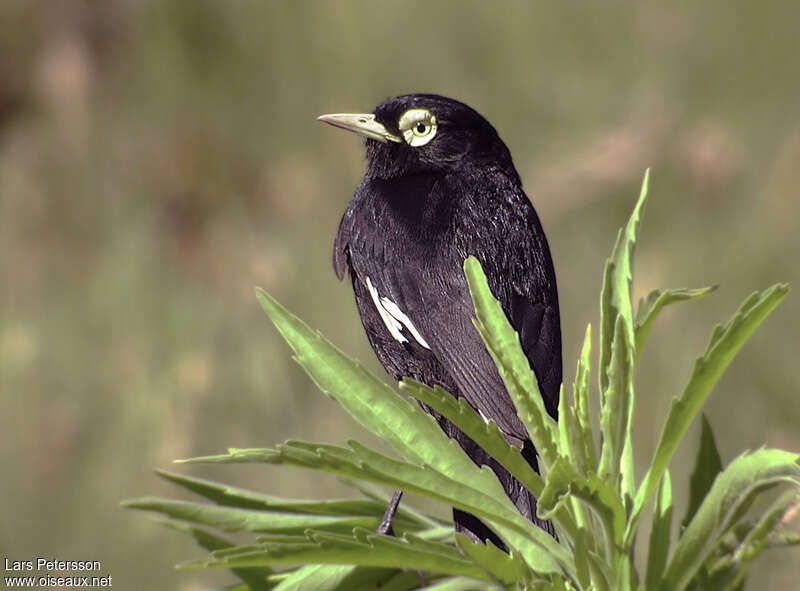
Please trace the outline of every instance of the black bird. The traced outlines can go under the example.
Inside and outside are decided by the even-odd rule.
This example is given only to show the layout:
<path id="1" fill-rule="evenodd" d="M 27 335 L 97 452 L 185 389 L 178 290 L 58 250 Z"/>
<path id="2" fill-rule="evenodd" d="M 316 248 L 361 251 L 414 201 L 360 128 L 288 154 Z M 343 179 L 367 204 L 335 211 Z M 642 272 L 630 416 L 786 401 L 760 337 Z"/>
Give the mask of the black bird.
<path id="1" fill-rule="evenodd" d="M 431 386 L 438 385 L 454 396 L 465 399 L 485 420 L 494 419 L 508 443 L 515 445 L 533 468 L 537 469 L 536 453 L 495 366 L 472 322 L 474 312 L 463 271 L 463 261 L 472 254 L 481 262 L 491 288 L 520 337 L 523 348 L 537 376 L 546 409 L 555 418 L 562 375 L 561 340 L 556 278 L 546 238 L 535 210 L 523 190 L 509 152 L 490 123 L 468 105 L 434 94 L 411 94 L 388 99 L 377 106 L 374 113 L 322 115 L 319 120 L 366 137 L 367 170 L 343 216 L 334 243 L 333 266 L 339 280 L 348 272 L 354 289 L 356 303 L 367 337 L 381 364 L 394 379 L 410 378 Z M 551 534 L 551 525 L 536 518 L 536 498 L 481 448 L 448 421 L 428 408 L 448 435 L 456 440 L 476 464 L 490 466 L 521 513 Z M 477 518 L 454 508 L 455 530 L 481 541 L 489 540 L 504 548 L 498 537 Z M 391 517 L 401 495 L 397 492 L 379 532 L 391 532 Z"/>

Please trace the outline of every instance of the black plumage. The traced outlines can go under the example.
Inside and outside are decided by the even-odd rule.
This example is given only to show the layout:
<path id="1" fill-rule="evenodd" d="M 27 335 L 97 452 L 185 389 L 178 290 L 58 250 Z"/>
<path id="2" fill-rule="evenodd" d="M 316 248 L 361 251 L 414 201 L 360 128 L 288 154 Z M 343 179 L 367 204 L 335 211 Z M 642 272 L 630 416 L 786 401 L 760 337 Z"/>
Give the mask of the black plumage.
<path id="1" fill-rule="evenodd" d="M 531 465 L 536 468 L 535 451 L 494 364 L 471 321 L 474 313 L 462 267 L 467 256 L 475 256 L 482 264 L 491 289 L 519 334 L 523 348 L 535 371 L 546 408 L 555 418 L 562 375 L 560 322 L 555 273 L 545 235 L 534 208 L 524 192 L 510 154 L 493 127 L 473 109 L 457 101 L 436 95 L 414 94 L 389 99 L 378 105 L 373 114 L 324 116 L 319 119 L 366 136 L 367 170 L 342 218 L 334 244 L 333 265 L 338 278 L 350 275 L 358 309 L 368 338 L 380 362 L 394 379 L 408 377 L 430 386 L 439 385 L 456 397 L 463 397 L 486 419 L 494 420 L 509 443 L 518 447 Z M 522 514 L 551 532 L 550 525 L 535 517 L 535 498 L 513 477 L 446 419 L 436 416 L 441 427 L 476 463 L 490 465 Z M 475 539 L 501 541 L 475 517 L 454 510 L 456 529 Z"/>

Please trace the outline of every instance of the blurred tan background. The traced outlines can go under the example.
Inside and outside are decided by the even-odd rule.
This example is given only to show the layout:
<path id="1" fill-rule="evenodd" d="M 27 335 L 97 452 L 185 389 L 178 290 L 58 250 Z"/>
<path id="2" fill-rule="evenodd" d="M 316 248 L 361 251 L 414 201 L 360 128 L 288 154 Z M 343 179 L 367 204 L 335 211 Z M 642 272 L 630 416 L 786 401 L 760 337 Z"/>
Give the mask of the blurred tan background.
<path id="1" fill-rule="evenodd" d="M 201 589 L 231 579 L 223 573 L 177 573 L 172 564 L 202 554 L 192 542 L 118 506 L 120 500 L 144 494 L 181 495 L 152 475 L 155 467 L 206 476 L 276 494 L 317 497 L 351 493 L 332 479 L 296 471 L 257 467 L 173 468 L 170 460 L 241 447 L 265 447 L 289 438 L 336 442 L 363 437 L 361 430 L 303 376 L 252 296 L 260 284 L 348 352 L 379 371 L 363 335 L 348 285 L 337 282 L 329 265 L 332 240 L 341 214 L 363 170 L 362 145 L 355 137 L 316 123 L 318 113 L 369 110 L 388 95 L 432 91 L 464 100 L 488 118 L 504 138 L 548 232 L 557 270 L 563 311 L 565 375 L 570 384 L 585 324 L 596 323 L 602 264 L 634 203 L 645 167 L 652 167 L 651 194 L 636 262 L 638 297 L 657 287 L 721 284 L 707 301 L 666 310 L 651 335 L 638 377 L 638 467 L 653 449 L 670 397 L 678 393 L 715 322 L 725 321 L 748 294 L 778 281 L 797 281 L 800 250 L 800 55 L 799 12 L 791 2 L 608 2 L 577 7 L 567 3 L 292 2 L 5 0 L 0 8 L 0 555 L 18 560 L 41 556 L 100 560 L 118 589 Z M 766 444 L 800 451 L 798 365 L 800 295 L 795 292 L 744 349 L 706 405 L 726 463 L 740 451 Z M 798 553 L 781 551 L 759 561 L 750 589 L 787 589 L 796 586 Z M 679 487 L 684 487 L 693 449 L 686 446 L 672 468 Z"/>

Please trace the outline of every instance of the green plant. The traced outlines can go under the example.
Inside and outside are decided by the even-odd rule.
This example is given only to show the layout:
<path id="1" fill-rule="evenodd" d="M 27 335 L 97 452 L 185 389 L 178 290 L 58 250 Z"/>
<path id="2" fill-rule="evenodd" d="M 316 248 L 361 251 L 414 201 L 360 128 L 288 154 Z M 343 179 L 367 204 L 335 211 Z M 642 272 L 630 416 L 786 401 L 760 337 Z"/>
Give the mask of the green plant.
<path id="1" fill-rule="evenodd" d="M 365 500 L 305 501 L 278 498 L 174 474 L 159 475 L 203 497 L 213 504 L 143 498 L 128 502 L 126 506 L 166 514 L 168 524 L 192 535 L 211 555 L 180 565 L 184 568 L 228 567 L 242 580 L 229 589 L 429 589 L 446 590 L 479 589 L 625 590 L 742 589 L 748 564 L 767 547 L 800 543 L 799 537 L 783 530 L 797 506 L 800 477 L 799 454 L 768 448 L 745 452 L 723 469 L 706 417 L 689 492 L 689 508 L 679 528 L 672 528 L 673 501 L 668 463 L 713 386 L 745 341 L 790 290 L 781 283 L 747 298 L 727 324 L 714 328 L 708 346 L 698 359 L 683 392 L 672 401 L 655 453 L 641 483 L 635 482 L 632 440 L 635 364 L 656 316 L 665 305 L 704 297 L 712 288 L 655 291 L 640 301 L 634 314 L 631 296 L 633 255 L 647 192 L 646 174 L 640 197 L 606 264 L 601 297 L 599 370 L 600 414 L 598 435 L 589 413 L 591 330 L 587 329 L 570 398 L 562 390 L 557 423 L 545 412 L 531 368 L 476 259 L 466 260 L 465 271 L 475 306 L 475 323 L 540 454 L 541 476 L 532 471 L 516 449 L 506 444 L 493 421 L 486 424 L 469 406 L 440 390 L 406 380 L 399 384 L 405 398 L 370 374 L 262 291 L 256 293 L 263 307 L 315 383 L 367 429 L 390 444 L 400 458 L 390 458 L 351 440 L 346 447 L 289 440 L 273 449 L 230 449 L 227 454 L 185 461 L 213 463 L 263 463 L 296 466 L 333 473 L 365 494 Z M 387 500 L 368 483 L 403 489 L 473 513 L 489 523 L 510 548 L 508 555 L 491 545 L 473 544 L 442 521 L 402 505 L 393 525 L 397 538 L 374 535 Z M 459 426 L 539 497 L 539 515 L 555 523 L 557 540 L 533 526 L 514 509 L 490 469 L 476 467 L 417 404 L 419 399 Z M 645 508 L 655 498 L 645 568 L 637 570 L 633 553 Z M 201 528 L 261 534 L 252 545 L 238 546 Z M 780 484 L 789 485 L 787 492 L 766 504 L 762 494 Z M 272 567 L 285 565 L 294 567 L 277 573 Z"/>

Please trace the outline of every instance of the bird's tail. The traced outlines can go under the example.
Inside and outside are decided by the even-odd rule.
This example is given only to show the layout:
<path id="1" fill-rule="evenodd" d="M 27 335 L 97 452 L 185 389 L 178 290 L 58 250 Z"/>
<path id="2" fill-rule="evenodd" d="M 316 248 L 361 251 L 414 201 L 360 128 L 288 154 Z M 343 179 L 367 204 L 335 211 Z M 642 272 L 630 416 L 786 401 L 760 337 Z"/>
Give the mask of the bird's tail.
<path id="1" fill-rule="evenodd" d="M 494 471 L 510 499 L 515 505 L 522 515 L 552 536 L 555 536 L 552 524 L 548 521 L 538 518 L 536 514 L 537 501 L 535 496 L 504 468 L 484 451 L 473 443 L 474 447 L 466 451 L 477 465 L 487 465 Z M 488 540 L 501 549 L 506 550 L 505 546 L 497 535 L 476 516 L 454 508 L 453 513 L 456 532 L 465 535 L 473 541 L 484 543 Z M 523 444 L 522 455 L 531 466 L 538 474 L 538 463 L 535 449 L 529 439 Z"/>
<path id="2" fill-rule="evenodd" d="M 555 537 L 555 533 L 551 522 L 539 518 L 536 513 L 537 507 L 537 500 L 535 496 L 517 480 L 509 475 L 509 476 L 516 484 L 519 488 L 520 492 L 516 500 L 512 499 L 517 507 L 523 515 L 552 536 Z M 528 439 L 523 444 L 521 454 L 535 472 L 539 474 L 537 454 L 532 442 Z M 524 509 L 527 504 L 527 510 Z"/>

